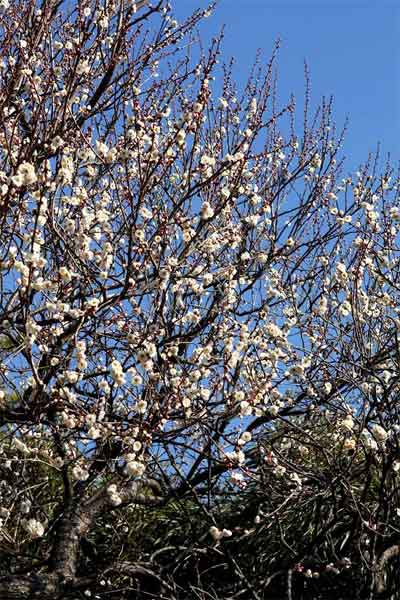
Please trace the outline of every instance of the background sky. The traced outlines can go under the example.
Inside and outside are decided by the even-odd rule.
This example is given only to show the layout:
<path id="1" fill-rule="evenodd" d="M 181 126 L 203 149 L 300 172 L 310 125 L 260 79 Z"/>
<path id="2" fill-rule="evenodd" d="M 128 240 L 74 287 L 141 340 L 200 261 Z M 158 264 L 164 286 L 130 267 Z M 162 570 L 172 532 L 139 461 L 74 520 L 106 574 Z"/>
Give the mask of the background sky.
<path id="1" fill-rule="evenodd" d="M 225 37 L 223 45 L 223 59 L 236 58 L 235 78 L 240 84 L 245 81 L 258 48 L 268 61 L 275 41 L 279 37 L 282 42 L 278 63 L 279 71 L 279 95 L 283 103 L 294 92 L 300 111 L 304 94 L 304 61 L 307 61 L 311 77 L 311 91 L 312 105 L 316 107 L 322 96 L 334 95 L 334 112 L 336 125 L 342 126 L 348 116 L 349 124 L 343 150 L 348 159 L 346 163 L 350 169 L 356 168 L 380 142 L 383 155 L 391 153 L 392 161 L 397 163 L 400 157 L 400 0 L 219 0 L 219 5 L 213 15 L 205 21 L 201 29 L 203 39 L 212 38 L 225 24 Z M 208 0 L 172 0 L 175 15 L 181 19 L 195 9 L 208 6 Z"/>

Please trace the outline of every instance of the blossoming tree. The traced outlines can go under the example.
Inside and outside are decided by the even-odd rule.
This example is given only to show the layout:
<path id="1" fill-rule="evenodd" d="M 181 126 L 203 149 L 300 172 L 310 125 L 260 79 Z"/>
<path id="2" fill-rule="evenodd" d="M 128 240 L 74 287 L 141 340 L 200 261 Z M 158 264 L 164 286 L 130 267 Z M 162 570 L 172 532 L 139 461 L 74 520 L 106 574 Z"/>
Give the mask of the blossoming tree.
<path id="1" fill-rule="evenodd" d="M 166 2 L 23 0 L 1 0 L 0 127 L 0 380 L 0 597 L 5 599 L 97 597 L 206 598 L 200 562 L 216 557 L 235 582 L 230 592 L 260 599 L 274 577 L 283 573 L 290 591 L 293 577 L 309 578 L 362 565 L 371 590 L 387 589 L 387 565 L 400 553 L 394 540 L 399 532 L 397 471 L 400 465 L 398 440 L 399 222 L 398 178 L 387 164 L 380 175 L 372 157 L 352 177 L 345 173 L 339 153 L 343 138 L 332 123 L 330 103 L 324 103 L 311 117 L 307 97 L 304 118 L 297 120 L 294 100 L 277 109 L 274 62 L 255 64 L 244 91 L 236 90 L 230 66 L 219 68 L 220 38 L 203 51 L 195 28 L 213 9 L 200 10 L 179 25 Z M 166 540 L 139 554 L 140 523 L 155 521 L 173 506 L 202 516 L 172 549 Z M 300 524 L 310 505 L 316 522 L 304 548 L 294 538 L 284 561 L 276 537 L 260 537 L 285 522 Z M 264 539 L 262 573 L 243 567 L 233 549 L 245 538 L 244 545 Z M 183 585 L 165 565 L 164 552 L 172 552 L 181 569 L 195 559 L 198 580 Z M 252 505 L 246 516 L 224 518 L 227 501 Z M 95 553 L 101 536 L 104 557 Z"/>

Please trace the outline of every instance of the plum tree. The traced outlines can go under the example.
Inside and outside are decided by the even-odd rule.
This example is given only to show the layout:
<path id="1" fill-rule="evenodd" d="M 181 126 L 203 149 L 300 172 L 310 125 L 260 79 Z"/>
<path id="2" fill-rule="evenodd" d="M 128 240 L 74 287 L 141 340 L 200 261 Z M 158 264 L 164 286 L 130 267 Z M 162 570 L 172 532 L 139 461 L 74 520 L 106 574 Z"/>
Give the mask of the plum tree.
<path id="1" fill-rule="evenodd" d="M 276 49 L 269 63 L 256 62 L 242 91 L 235 85 L 231 65 L 219 66 L 220 36 L 205 51 L 196 27 L 215 7 L 200 10 L 178 24 L 167 2 L 119 0 L 1 0 L 0 47 L 0 337 L 0 460 L 0 597 L 5 599 L 94 597 L 149 598 L 263 597 L 276 572 L 311 578 L 324 571 L 359 568 L 369 590 L 382 591 L 391 586 L 388 567 L 397 557 L 398 512 L 399 258 L 399 180 L 395 170 L 370 156 L 354 175 L 346 174 L 340 152 L 344 134 L 334 127 L 331 102 L 325 102 L 311 115 L 307 90 L 304 118 L 297 120 L 294 99 L 278 109 L 275 84 Z M 262 576 L 253 569 L 251 549 L 243 559 L 240 548 L 254 548 L 263 539 Z M 217 590 L 209 568 L 216 560 L 225 573 L 226 591 Z M 284 529 L 297 523 L 296 538 L 286 543 Z M 248 505 L 247 517 L 236 509 Z"/>

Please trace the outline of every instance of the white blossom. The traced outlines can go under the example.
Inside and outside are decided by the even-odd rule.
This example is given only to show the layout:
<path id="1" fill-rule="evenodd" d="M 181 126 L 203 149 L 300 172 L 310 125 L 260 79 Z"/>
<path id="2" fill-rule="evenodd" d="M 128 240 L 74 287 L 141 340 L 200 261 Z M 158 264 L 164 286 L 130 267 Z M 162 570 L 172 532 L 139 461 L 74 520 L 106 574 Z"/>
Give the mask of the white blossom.
<path id="1" fill-rule="evenodd" d="M 39 521 L 33 518 L 31 518 L 25 522 L 25 528 L 29 535 L 32 539 L 38 538 L 43 536 L 44 534 L 45 529 L 43 524 Z"/>
<path id="2" fill-rule="evenodd" d="M 29 186 L 37 182 L 37 177 L 34 165 L 28 162 L 23 162 L 18 166 L 16 174 L 11 178 L 12 182 L 16 187 Z"/>

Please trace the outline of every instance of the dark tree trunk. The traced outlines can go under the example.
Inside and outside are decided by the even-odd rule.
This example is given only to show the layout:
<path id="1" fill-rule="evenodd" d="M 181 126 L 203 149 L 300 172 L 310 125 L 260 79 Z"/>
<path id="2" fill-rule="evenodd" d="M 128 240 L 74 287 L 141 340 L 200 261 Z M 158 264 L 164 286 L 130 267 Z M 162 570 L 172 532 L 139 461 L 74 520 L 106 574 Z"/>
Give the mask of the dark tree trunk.
<path id="1" fill-rule="evenodd" d="M 6 577 L 0 579 L 0 600 L 34 600 L 38 599 L 47 600 L 56 600 L 63 591 L 63 586 L 58 576 L 54 575 L 35 575 L 25 576 L 15 575 Z"/>

